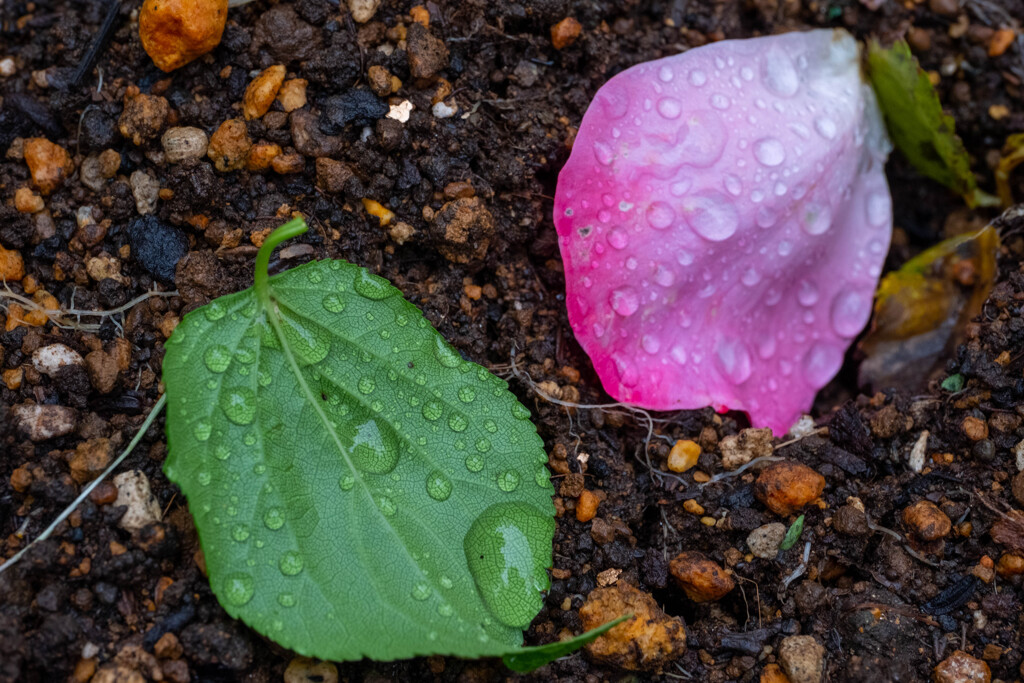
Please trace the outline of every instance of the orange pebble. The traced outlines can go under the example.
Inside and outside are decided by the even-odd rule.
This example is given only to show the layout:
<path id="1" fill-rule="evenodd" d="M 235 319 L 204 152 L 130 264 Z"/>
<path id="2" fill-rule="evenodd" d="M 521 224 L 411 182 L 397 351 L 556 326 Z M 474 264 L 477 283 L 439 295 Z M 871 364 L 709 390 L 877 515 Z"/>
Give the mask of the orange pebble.
<path id="1" fill-rule="evenodd" d="M 600 502 L 597 496 L 590 491 L 584 490 L 577 499 L 576 511 L 576 517 L 578 521 L 583 522 L 589 521 L 595 517 Z"/>
<path id="2" fill-rule="evenodd" d="M 998 57 L 1004 54 L 1016 38 L 1016 34 L 1014 30 L 1010 28 L 1004 28 L 996 31 L 990 40 L 988 48 L 988 55 L 991 57 Z"/>

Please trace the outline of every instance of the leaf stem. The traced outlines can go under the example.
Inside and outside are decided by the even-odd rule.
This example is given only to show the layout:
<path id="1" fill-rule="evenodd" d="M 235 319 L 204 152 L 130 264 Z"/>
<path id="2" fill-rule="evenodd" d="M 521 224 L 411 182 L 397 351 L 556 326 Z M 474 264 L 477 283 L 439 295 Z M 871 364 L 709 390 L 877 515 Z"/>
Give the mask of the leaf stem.
<path id="1" fill-rule="evenodd" d="M 273 231 L 266 239 L 258 252 L 254 268 L 254 289 L 260 302 L 265 308 L 269 308 L 270 301 L 269 278 L 268 266 L 271 254 L 276 247 L 284 241 L 305 233 L 309 229 L 304 219 L 300 216 L 282 225 Z"/>

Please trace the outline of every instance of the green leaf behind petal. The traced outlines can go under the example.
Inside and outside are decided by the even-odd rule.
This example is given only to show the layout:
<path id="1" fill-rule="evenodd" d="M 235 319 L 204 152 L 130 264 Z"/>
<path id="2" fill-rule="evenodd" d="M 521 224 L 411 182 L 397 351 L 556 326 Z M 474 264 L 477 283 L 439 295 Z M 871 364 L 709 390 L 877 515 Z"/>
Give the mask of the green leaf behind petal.
<path id="1" fill-rule="evenodd" d="M 970 168 L 970 159 L 962 142 L 955 132 L 955 123 L 952 117 L 944 113 L 938 96 L 926 73 L 921 69 L 905 41 L 898 41 L 889 48 L 884 48 L 876 41 L 870 41 L 868 47 L 868 69 L 870 80 L 885 118 L 889 134 L 895 145 L 920 173 L 944 185 L 963 197 L 968 206 L 999 204 L 997 200 L 978 189 L 975 178 Z"/>

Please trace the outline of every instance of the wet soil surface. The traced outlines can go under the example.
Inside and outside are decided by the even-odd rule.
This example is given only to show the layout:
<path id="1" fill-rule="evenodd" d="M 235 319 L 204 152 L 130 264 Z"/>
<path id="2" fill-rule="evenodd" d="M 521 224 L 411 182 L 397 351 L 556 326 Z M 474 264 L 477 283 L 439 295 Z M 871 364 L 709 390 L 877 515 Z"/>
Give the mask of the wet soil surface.
<path id="1" fill-rule="evenodd" d="M 823 495 L 805 509 L 804 533 L 791 549 L 756 557 L 747 538 L 755 529 L 796 519 L 770 510 L 755 496 L 756 469 L 702 484 L 722 469 L 720 443 L 746 426 L 743 416 L 694 411 L 658 416 L 650 439 L 645 416 L 616 409 L 569 409 L 540 399 L 535 387 L 582 405 L 608 402 L 569 329 L 562 300 L 564 284 L 550 212 L 554 183 L 586 106 L 601 83 L 628 66 L 717 40 L 812 27 L 846 27 L 859 38 L 909 35 L 924 66 L 938 75 L 940 93 L 989 187 L 994 156 L 1008 133 L 1024 129 L 1022 54 L 1016 44 L 996 58 L 987 54 L 994 30 L 1024 13 L 1023 2 L 882 2 L 877 10 L 847 1 L 657 2 L 544 0 L 428 2 L 418 25 L 406 4 L 389 0 L 363 25 L 327 0 L 261 1 L 231 11 L 222 42 L 211 54 L 167 76 L 155 68 L 139 45 L 135 3 L 125 2 L 96 70 L 74 85 L 75 71 L 104 18 L 106 2 L 14 2 L 0 5 L 0 59 L 13 58 L 0 81 L 0 245 L 24 257 L 10 292 L 67 309 L 114 310 L 155 289 L 178 295 L 146 298 L 117 314 L 65 329 L 8 308 L 0 338 L 0 552 L 9 557 L 36 536 L 132 437 L 158 397 L 163 344 L 184 312 L 250 284 L 256 245 L 292 211 L 307 216 L 313 228 L 271 264 L 280 269 L 321 257 L 346 258 L 390 279 L 465 356 L 500 373 L 530 410 L 551 454 L 559 510 L 552 587 L 525 640 L 532 645 L 582 631 L 581 608 L 599 587 L 633 586 L 686 625 L 687 644 L 631 673 L 617 665 L 639 662 L 638 653 L 580 653 L 522 678 L 534 680 L 775 680 L 780 662 L 798 683 L 797 657 L 832 681 L 921 681 L 957 649 L 986 662 L 996 680 L 1021 678 L 1024 532 L 1010 510 L 1024 508 L 1024 484 L 1014 450 L 1024 435 L 1024 250 L 1019 221 L 1006 221 L 996 290 L 945 369 L 966 379 L 962 391 L 892 389 L 859 396 L 850 367 L 819 399 L 814 417 L 825 429 L 774 451 L 824 476 Z M 102 484 L 55 533 L 0 578 L 0 681 L 110 680 L 279 681 L 293 656 L 228 618 L 210 592 L 185 500 L 160 472 L 166 449 L 160 417 L 121 469 L 145 473 L 162 518 L 129 532 L 113 484 Z M 170 163 L 159 138 L 169 126 L 193 126 L 210 135 L 239 112 L 251 75 L 276 63 L 308 82 L 306 105 L 288 114 L 277 102 L 264 117 L 245 123 L 251 142 L 281 146 L 279 169 L 221 171 L 207 157 Z M 895 156 L 889 167 L 897 229 L 889 267 L 971 222 L 983 224 L 994 216 L 969 213 L 941 187 L 922 180 Z M 511 677 L 498 663 L 433 659 L 338 665 L 345 681 L 496 680 Z M 68 151 L 75 169 L 33 212 L 15 209 L 17 189 L 30 186 L 24 139 L 45 136 Z M 717 601 L 695 603 L 676 585 L 668 563 L 681 552 L 697 550 L 730 572 L 737 587 Z M 934 541 L 915 537 L 904 509 L 930 501 L 950 527 Z M 47 375 L 32 367 L 32 352 L 59 341 L 84 359 Z M 415 105 L 407 123 L 387 119 L 379 69 L 402 81 L 394 96 Z M 690 438 L 703 448 L 695 469 L 665 474 L 670 446 Z M 163 98 L 167 111 L 139 111 L 119 130 L 126 103 L 138 93 Z M 552 45 L 551 27 L 568 16 L 580 21 L 581 35 L 560 50 Z M 595 518 L 580 522 L 576 508 L 587 490 L 600 500 Z M 373 199 L 396 215 L 386 228 L 364 209 L 363 199 Z M 928 431 L 922 471 L 911 470 L 907 458 Z M 32 404 L 46 408 L 35 423 L 19 411 Z"/>

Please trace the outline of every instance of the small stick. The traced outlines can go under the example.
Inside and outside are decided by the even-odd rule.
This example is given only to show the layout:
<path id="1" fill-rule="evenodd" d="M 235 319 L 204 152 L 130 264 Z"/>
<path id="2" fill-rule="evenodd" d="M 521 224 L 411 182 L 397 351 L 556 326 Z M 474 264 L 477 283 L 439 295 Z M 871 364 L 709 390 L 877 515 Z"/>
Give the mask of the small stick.
<path id="1" fill-rule="evenodd" d="M 71 82 L 71 86 L 77 88 L 88 73 L 92 70 L 113 34 L 116 21 L 119 15 L 122 0 L 109 0 L 109 5 L 103 23 L 79 63 Z"/>

